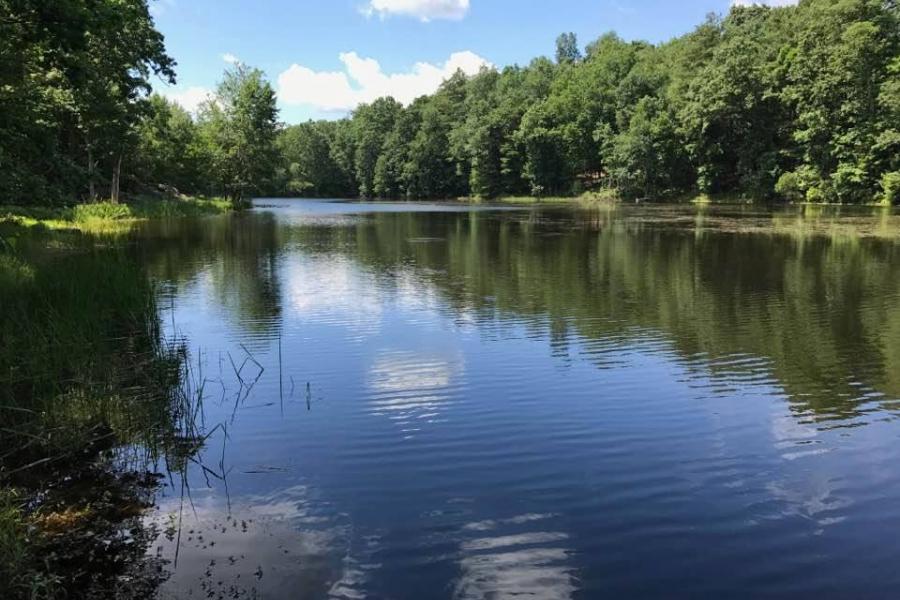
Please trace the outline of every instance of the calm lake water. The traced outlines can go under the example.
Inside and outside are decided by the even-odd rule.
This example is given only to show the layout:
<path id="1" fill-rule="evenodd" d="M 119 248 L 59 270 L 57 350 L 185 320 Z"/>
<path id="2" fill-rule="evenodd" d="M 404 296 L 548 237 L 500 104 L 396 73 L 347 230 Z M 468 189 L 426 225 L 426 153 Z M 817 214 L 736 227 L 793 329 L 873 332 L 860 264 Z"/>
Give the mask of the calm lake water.
<path id="1" fill-rule="evenodd" d="M 164 531 L 152 551 L 173 562 L 163 597 L 368 598 L 828 597 L 898 597 L 900 582 L 900 221 L 888 211 L 833 213 L 733 208 L 507 208 L 260 200 L 250 213 L 202 220 L 146 224 L 133 248 L 159 284 L 166 334 L 185 338 L 197 380 L 204 380 L 206 429 L 221 423 L 184 479 L 168 479 L 152 519 Z"/>

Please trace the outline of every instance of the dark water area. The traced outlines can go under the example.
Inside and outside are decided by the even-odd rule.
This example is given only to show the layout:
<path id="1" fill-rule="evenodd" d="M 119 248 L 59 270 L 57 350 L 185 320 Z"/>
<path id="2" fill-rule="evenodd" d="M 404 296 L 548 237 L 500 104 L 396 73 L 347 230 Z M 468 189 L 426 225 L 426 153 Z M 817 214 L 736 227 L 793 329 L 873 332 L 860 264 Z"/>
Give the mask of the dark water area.
<path id="1" fill-rule="evenodd" d="M 196 380 L 204 382 L 204 423 L 212 433 L 184 478 L 169 478 L 149 519 L 163 531 L 151 552 L 171 562 L 162 597 L 361 598 L 833 597 L 884 598 L 900 593 L 900 364 L 900 222 L 891 211 L 844 212 L 701 207 L 514 208 L 260 200 L 250 213 L 201 220 L 148 223 L 133 234 L 131 247 L 160 289 L 161 318 L 168 335 L 186 340 Z"/>

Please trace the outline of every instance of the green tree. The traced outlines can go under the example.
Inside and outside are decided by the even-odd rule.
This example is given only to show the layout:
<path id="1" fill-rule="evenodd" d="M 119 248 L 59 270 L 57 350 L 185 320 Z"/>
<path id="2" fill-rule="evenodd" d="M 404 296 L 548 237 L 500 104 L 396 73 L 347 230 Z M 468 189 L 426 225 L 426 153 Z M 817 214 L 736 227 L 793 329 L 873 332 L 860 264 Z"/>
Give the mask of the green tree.
<path id="1" fill-rule="evenodd" d="M 371 104 L 359 106 L 352 116 L 355 140 L 355 149 L 354 160 L 359 196 L 366 198 L 373 197 L 375 193 L 375 172 L 377 163 L 382 151 L 386 138 L 394 128 L 395 123 L 402 109 L 401 104 L 392 98 L 388 97 L 378 99 Z"/>
<path id="2" fill-rule="evenodd" d="M 897 138 L 890 131 L 897 126 L 892 118 L 890 96 L 896 73 L 892 70 L 900 49 L 900 18 L 896 3 L 877 0 L 808 0 L 797 7 L 793 26 L 797 33 L 784 51 L 782 63 L 788 80 L 782 97 L 796 115 L 793 136 L 801 155 L 800 179 L 808 199 L 847 202 L 869 202 L 881 184 L 882 174 L 896 168 Z"/>
<path id="3" fill-rule="evenodd" d="M 152 95 L 148 102 L 148 108 L 137 126 L 137 143 L 130 161 L 134 171 L 133 176 L 137 184 L 155 191 L 169 191 L 194 192 L 203 191 L 203 164 L 196 147 L 197 127 L 189 113 L 177 104 L 157 95 Z"/>
<path id="4" fill-rule="evenodd" d="M 409 160 L 412 144 L 421 126 L 421 108 L 425 101 L 421 99 L 414 102 L 412 106 L 401 111 L 398 115 L 393 129 L 386 138 L 380 155 L 377 160 L 373 182 L 374 195 L 385 198 L 398 198 L 407 196 L 410 188 L 410 182 L 405 169 L 406 164 Z"/>
<path id="5" fill-rule="evenodd" d="M 554 80 L 548 97 L 531 108 L 524 118 L 519 134 L 526 147 L 525 177 L 531 182 L 534 193 L 567 193 L 577 190 L 578 182 L 596 179 L 600 171 L 597 132 L 603 130 L 600 125 L 613 123 L 615 118 L 615 95 L 618 84 L 630 71 L 635 62 L 638 46 L 626 43 L 613 34 L 607 34 L 589 46 L 586 59 L 581 63 L 560 70 Z"/>
<path id="6" fill-rule="evenodd" d="M 275 92 L 260 70 L 239 64 L 226 71 L 223 81 L 219 84 L 215 97 L 204 104 L 200 114 L 200 128 L 209 161 L 221 191 L 226 197 L 238 203 L 250 193 L 270 187 L 277 162 L 277 152 L 275 144 L 278 125 Z"/>
<path id="7" fill-rule="evenodd" d="M 341 169 L 331 152 L 334 123 L 325 121 L 311 122 L 290 126 L 279 132 L 276 144 L 283 160 L 282 176 L 287 176 L 287 181 L 279 186 L 278 193 L 303 194 L 324 197 L 338 197 L 348 195 L 346 183 Z"/>
<path id="8" fill-rule="evenodd" d="M 544 57 L 499 71 L 485 69 L 471 78 L 457 71 L 435 92 L 405 108 L 389 97 L 359 107 L 349 119 L 303 124 L 279 132 L 274 92 L 260 71 L 240 65 L 231 70 L 193 124 L 185 112 L 158 99 L 149 100 L 151 75 L 173 81 L 174 69 L 143 0 L 0 0 L 0 194 L 14 202 L 55 202 L 108 195 L 117 200 L 120 188 L 165 187 L 219 193 L 238 199 L 252 193 L 307 194 L 322 196 L 409 197 L 522 194 L 569 194 L 600 185 L 616 187 L 626 196 L 655 197 L 694 190 L 742 195 L 748 198 L 850 202 L 896 202 L 900 191 L 900 10 L 894 0 L 806 0 L 789 7 L 734 6 L 727 16 L 713 15 L 689 34 L 660 45 L 624 41 L 612 33 L 599 37 L 581 52 L 573 32 L 558 36 L 555 61 Z"/>
<path id="9" fill-rule="evenodd" d="M 465 140 L 465 155 L 470 164 L 468 187 L 473 195 L 489 198 L 500 195 L 503 191 L 501 147 L 504 139 L 504 120 L 495 107 L 499 104 L 498 87 L 501 76 L 497 71 L 485 69 L 469 82 L 465 103 L 467 116 L 464 122 L 459 125 L 459 136 Z"/>
<path id="10" fill-rule="evenodd" d="M 581 52 L 578 46 L 577 37 L 575 33 L 569 32 L 560 34 L 556 41 L 556 62 L 559 64 L 571 64 L 579 61 L 582 57 Z"/>
<path id="11" fill-rule="evenodd" d="M 165 52 L 162 36 L 155 28 L 145 0 L 60 0 L 52 2 L 37 0 L 0 0 L 0 179 L 0 192 L 8 202 L 62 201 L 98 195 L 98 184 L 110 182 L 110 197 L 118 199 L 124 155 L 134 149 L 135 127 L 145 109 L 152 75 L 174 83 L 174 62 Z"/>
<path id="12" fill-rule="evenodd" d="M 337 195 L 348 198 L 357 196 L 359 188 L 356 178 L 355 154 L 356 142 L 354 124 L 349 120 L 342 120 L 335 123 L 329 131 L 330 155 L 338 170 L 341 192 Z"/>
<path id="13" fill-rule="evenodd" d="M 789 164 L 790 146 L 787 111 L 777 96 L 782 83 L 775 62 L 788 33 L 784 18 L 788 13 L 783 9 L 774 10 L 763 6 L 748 7 L 736 7 L 720 25 L 719 40 L 706 64 L 696 70 L 683 96 L 680 114 L 694 162 L 698 171 L 698 187 L 705 192 L 741 192 L 759 200 L 772 196 L 776 180 Z"/>
<path id="14" fill-rule="evenodd" d="M 684 143 L 679 134 L 674 114 L 663 99 L 645 95 L 637 104 L 626 128 L 620 135 L 613 136 L 604 131 L 597 137 L 607 141 L 601 152 L 613 186 L 626 198 L 639 198 L 655 200 L 665 199 L 665 195 L 691 187 L 692 172 Z"/>

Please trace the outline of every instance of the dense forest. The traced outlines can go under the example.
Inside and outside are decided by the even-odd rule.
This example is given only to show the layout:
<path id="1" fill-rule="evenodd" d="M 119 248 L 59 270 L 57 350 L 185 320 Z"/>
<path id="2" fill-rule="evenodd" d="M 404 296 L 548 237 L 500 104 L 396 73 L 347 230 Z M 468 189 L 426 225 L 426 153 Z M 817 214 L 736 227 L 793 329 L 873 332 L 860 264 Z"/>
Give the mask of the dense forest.
<path id="1" fill-rule="evenodd" d="M 260 71 L 240 66 L 226 73 L 215 94 L 195 118 L 153 92 L 153 84 L 175 84 L 175 60 L 166 53 L 163 37 L 156 29 L 146 0 L 0 0 L 0 204 L 61 204 L 102 199 L 118 202 L 120 192 L 183 192 L 241 198 L 269 186 L 278 159 L 275 141 L 278 125 L 274 91 Z"/>
<path id="2" fill-rule="evenodd" d="M 855 203 L 900 203 L 900 5 L 894 0 L 803 0 L 789 7 L 734 6 L 727 16 L 711 16 L 691 33 L 660 45 L 625 41 L 610 32 L 582 48 L 573 33 L 559 36 L 554 59 L 539 57 L 527 65 L 484 70 L 470 78 L 458 71 L 434 93 L 405 106 L 389 97 L 358 107 L 348 118 L 286 126 L 278 122 L 275 91 L 261 71 L 240 64 L 227 71 L 215 94 L 194 115 L 152 92 L 154 78 L 174 83 L 175 66 L 143 0 L 0 0 L 0 196 L 6 204 L 66 203 L 147 191 L 226 196 L 235 200 L 252 195 L 387 198 L 428 198 L 573 195 L 592 190 L 609 190 L 626 199 L 678 199 L 700 194 L 767 200 Z"/>

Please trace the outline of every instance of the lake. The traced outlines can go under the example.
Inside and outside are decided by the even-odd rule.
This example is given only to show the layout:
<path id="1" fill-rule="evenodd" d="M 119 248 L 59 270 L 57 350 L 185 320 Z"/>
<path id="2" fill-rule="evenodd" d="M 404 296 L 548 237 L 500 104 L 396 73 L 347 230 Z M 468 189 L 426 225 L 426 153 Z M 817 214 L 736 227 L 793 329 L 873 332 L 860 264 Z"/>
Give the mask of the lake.
<path id="1" fill-rule="evenodd" d="M 182 476 L 167 477 L 149 520 L 162 531 L 151 553 L 171 562 L 164 597 L 358 598 L 839 597 L 894 597 L 900 587 L 900 467 L 900 217 L 889 210 L 769 209 L 748 207 L 505 207 L 262 199 L 247 213 L 205 219 L 146 223 L 131 235 L 131 249 L 159 287 L 160 318 L 168 338 L 185 340 L 194 381 L 203 386 L 206 445 Z"/>

